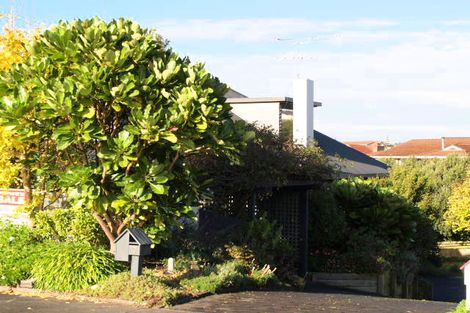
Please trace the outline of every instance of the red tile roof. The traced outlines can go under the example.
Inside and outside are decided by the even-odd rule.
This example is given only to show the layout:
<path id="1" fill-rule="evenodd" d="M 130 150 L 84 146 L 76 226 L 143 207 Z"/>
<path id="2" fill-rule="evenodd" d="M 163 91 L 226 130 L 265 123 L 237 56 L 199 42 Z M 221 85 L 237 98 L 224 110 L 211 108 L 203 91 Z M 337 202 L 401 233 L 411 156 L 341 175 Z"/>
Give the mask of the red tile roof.
<path id="1" fill-rule="evenodd" d="M 376 152 L 372 155 L 375 157 L 409 157 L 413 156 L 420 157 L 445 157 L 452 154 L 466 155 L 470 155 L 470 137 L 444 137 L 437 139 L 414 139 L 395 146 L 385 151 Z M 456 149 L 448 148 L 454 145 Z M 444 144 L 444 149 L 441 148 Z"/>
<path id="2" fill-rule="evenodd" d="M 377 152 L 379 146 L 383 146 L 384 144 L 383 142 L 379 141 L 345 141 L 343 143 L 352 148 L 362 153 L 366 154 L 370 156 Z"/>

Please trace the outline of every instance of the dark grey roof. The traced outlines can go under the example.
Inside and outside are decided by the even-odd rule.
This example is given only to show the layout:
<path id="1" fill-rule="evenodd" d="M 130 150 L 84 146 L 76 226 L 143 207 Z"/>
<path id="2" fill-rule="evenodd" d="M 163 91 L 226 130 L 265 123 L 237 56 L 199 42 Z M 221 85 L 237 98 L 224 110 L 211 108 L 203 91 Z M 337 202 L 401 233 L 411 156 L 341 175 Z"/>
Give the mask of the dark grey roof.
<path id="1" fill-rule="evenodd" d="M 246 98 L 248 97 L 244 95 L 239 92 L 234 90 L 230 88 L 229 89 L 225 95 L 226 98 Z"/>
<path id="2" fill-rule="evenodd" d="M 356 150 L 317 131 L 314 131 L 314 138 L 317 142 L 319 146 L 333 163 L 339 167 L 341 177 L 356 176 L 370 177 L 373 176 L 383 176 L 388 174 L 388 167 L 387 165 L 364 154 Z"/>
<path id="3" fill-rule="evenodd" d="M 135 241 L 141 245 L 151 245 L 152 243 L 151 239 L 149 238 L 141 228 L 130 228 L 128 229 L 127 229 L 118 236 L 114 241 L 115 242 L 119 241 L 120 238 L 126 235 L 132 236 L 135 240 Z"/>

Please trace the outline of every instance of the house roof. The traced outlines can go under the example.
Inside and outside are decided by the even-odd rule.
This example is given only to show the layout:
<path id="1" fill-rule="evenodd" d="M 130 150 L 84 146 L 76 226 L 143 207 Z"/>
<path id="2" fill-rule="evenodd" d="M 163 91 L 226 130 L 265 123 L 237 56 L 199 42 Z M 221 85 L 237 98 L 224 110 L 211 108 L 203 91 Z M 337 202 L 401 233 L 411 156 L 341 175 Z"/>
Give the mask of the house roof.
<path id="1" fill-rule="evenodd" d="M 385 151 L 380 151 L 373 154 L 374 157 L 410 157 L 414 156 L 417 157 L 445 157 L 452 154 L 465 155 L 470 155 L 470 137 L 444 137 L 437 139 L 413 139 L 393 147 Z"/>
<path id="2" fill-rule="evenodd" d="M 246 98 L 248 97 L 239 92 L 233 89 L 229 88 L 226 94 L 225 95 L 226 98 Z"/>
<path id="3" fill-rule="evenodd" d="M 331 161 L 339 167 L 341 177 L 358 176 L 366 177 L 377 176 L 384 176 L 388 174 L 388 166 L 381 162 L 344 144 L 317 131 L 314 131 L 314 138 L 317 142 L 319 146 L 325 153 Z"/>
<path id="4" fill-rule="evenodd" d="M 377 152 L 380 146 L 382 151 L 385 147 L 388 148 L 392 146 L 381 141 L 377 141 L 369 140 L 367 141 L 344 141 L 343 143 L 352 148 L 366 154 L 370 156 Z"/>

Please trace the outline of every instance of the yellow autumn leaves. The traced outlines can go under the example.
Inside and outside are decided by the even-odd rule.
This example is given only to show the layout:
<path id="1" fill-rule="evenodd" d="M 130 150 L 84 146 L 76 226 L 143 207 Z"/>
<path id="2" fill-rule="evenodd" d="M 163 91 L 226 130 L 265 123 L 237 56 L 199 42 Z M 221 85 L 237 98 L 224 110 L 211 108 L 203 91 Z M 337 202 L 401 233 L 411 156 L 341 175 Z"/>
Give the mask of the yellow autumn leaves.
<path id="1" fill-rule="evenodd" d="M 448 210 L 445 215 L 445 220 L 451 227 L 454 232 L 470 232 L 470 171 L 468 171 L 466 179 L 462 183 L 457 185 L 452 189 L 452 193 L 449 199 L 449 206 Z"/>
<path id="2" fill-rule="evenodd" d="M 30 31 L 26 31 L 15 26 L 15 15 L 11 14 L 0 14 L 0 23 L 1 27 L 0 38 L 0 71 L 8 70 L 12 65 L 21 61 L 27 56 L 26 43 L 39 33 L 39 30 Z M 10 133 L 5 128 L 0 128 L 0 188 L 6 188 L 10 187 L 12 183 L 18 175 L 20 164 L 14 162 L 15 155 L 18 147 L 18 142 L 14 141 Z"/>

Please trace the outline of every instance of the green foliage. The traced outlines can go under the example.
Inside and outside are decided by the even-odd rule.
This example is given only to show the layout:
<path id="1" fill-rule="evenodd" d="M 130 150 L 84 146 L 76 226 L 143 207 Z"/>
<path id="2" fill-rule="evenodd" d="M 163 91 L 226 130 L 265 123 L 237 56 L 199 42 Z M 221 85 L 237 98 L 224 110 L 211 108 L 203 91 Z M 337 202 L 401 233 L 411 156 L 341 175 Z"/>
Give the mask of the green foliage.
<path id="1" fill-rule="evenodd" d="M 330 271 L 367 272 L 380 272 L 389 267 L 401 272 L 414 271 L 419 261 L 435 254 L 437 250 L 437 237 L 429 221 L 418 208 L 393 192 L 389 189 L 381 187 L 371 181 L 356 178 L 339 180 L 328 189 L 322 190 L 311 198 L 312 202 L 311 231 L 312 263 L 317 270 Z"/>
<path id="2" fill-rule="evenodd" d="M 34 143 L 41 149 L 27 156 L 27 162 L 40 166 L 45 181 L 53 181 L 59 184 L 73 207 L 89 209 L 99 221 L 111 242 L 125 226 L 143 226 L 156 243 L 167 235 L 169 225 L 177 225 L 180 217 L 192 215 L 191 205 L 196 203 L 205 183 L 189 164 L 186 158 L 209 150 L 218 155 L 227 155 L 235 162 L 238 152 L 254 134 L 245 130 L 242 122 L 232 122 L 229 104 L 225 103 L 226 86 L 206 71 L 202 63 L 195 64 L 173 52 L 157 34 L 129 20 L 121 19 L 106 22 L 98 18 L 59 23 L 43 33 L 29 47 L 29 56 L 23 63 L 15 65 L 0 77 L 0 124 L 8 128 L 18 140 L 26 144 Z"/>
<path id="3" fill-rule="evenodd" d="M 432 221 L 435 229 L 444 237 L 448 239 L 465 239 L 466 233 L 453 233 L 449 224 L 445 222 L 445 215 L 449 207 L 448 200 L 455 185 L 463 181 L 467 172 L 470 167 L 470 157 L 451 156 L 444 159 L 433 159 L 419 160 L 414 158 L 403 160 L 399 163 L 392 163 L 389 178 L 384 179 L 381 183 L 391 188 L 399 194 L 419 207 Z"/>
<path id="4" fill-rule="evenodd" d="M 265 217 L 261 217 L 252 220 L 242 227 L 238 235 L 233 240 L 234 246 L 228 246 L 228 251 L 232 257 L 251 262 L 261 266 L 268 264 L 273 267 L 277 267 L 282 271 L 289 270 L 291 265 L 291 261 L 294 250 L 282 235 L 282 229 L 275 221 L 271 221 Z"/>
<path id="5" fill-rule="evenodd" d="M 284 273 L 292 269 L 292 260 L 293 248 L 282 235 L 282 228 L 274 221 L 270 221 L 266 216 L 262 216 L 240 225 L 226 230 L 222 230 L 216 234 L 211 233 L 207 234 L 204 229 L 200 230 L 193 229 L 190 227 L 175 232 L 172 237 L 172 241 L 168 241 L 158 250 L 161 251 L 163 247 L 170 251 L 164 252 L 164 256 L 171 256 L 175 258 L 175 268 L 178 270 L 187 270 L 193 265 L 197 265 L 203 267 L 209 264 L 218 264 L 228 260 L 232 259 L 259 266 L 267 264 L 274 268 L 277 268 L 278 272 Z"/>
<path id="6" fill-rule="evenodd" d="M 40 250 L 38 243 L 34 236 L 32 231 L 28 227 L 19 225 L 8 224 L 0 222 L 0 249 L 1 253 L 0 262 L 0 285 L 4 285 L 15 286 L 20 280 L 29 278 L 33 264 L 38 257 L 38 253 Z"/>
<path id="7" fill-rule="evenodd" d="M 151 273 L 151 271 L 146 270 L 143 275 L 137 277 L 133 277 L 127 272 L 113 275 L 94 286 L 86 290 L 86 293 L 93 296 L 127 300 L 133 301 L 141 303 L 146 302 L 151 305 L 158 304 L 165 306 L 173 305 L 188 297 L 188 293 L 181 289 L 175 288 L 168 285 L 165 280 L 158 276 Z"/>
<path id="8" fill-rule="evenodd" d="M 449 198 L 449 208 L 444 217 L 447 223 L 455 233 L 463 233 L 470 234 L 470 171 L 468 171 L 466 179 L 462 183 L 455 186 Z"/>
<path id="9" fill-rule="evenodd" d="M 233 261 L 229 261 L 217 266 L 214 271 L 208 275 L 202 276 L 198 276 L 191 278 L 182 280 L 181 285 L 194 292 L 207 292 L 216 293 L 246 289 L 257 289 L 265 287 L 269 285 L 274 285 L 278 283 L 276 275 L 267 266 L 261 269 L 257 268 L 250 270 L 245 263 L 235 260 Z"/>
<path id="10" fill-rule="evenodd" d="M 35 287 L 42 289 L 64 291 L 84 289 L 96 283 L 117 272 L 120 267 L 114 260 L 112 255 L 105 250 L 90 245 L 85 243 L 51 243 L 42 247 L 41 257 L 36 260 L 31 271 L 32 276 L 35 280 Z"/>
<path id="11" fill-rule="evenodd" d="M 278 187 L 286 185 L 290 181 L 307 180 L 322 183 L 330 179 L 333 175 L 333 169 L 329 164 L 327 158 L 317 146 L 305 147 L 297 145 L 290 139 L 276 134 L 269 128 L 253 128 L 256 134 L 256 139 L 248 144 L 245 150 L 241 152 L 240 163 L 234 164 L 230 159 L 217 157 L 212 154 L 207 154 L 191 160 L 193 165 L 206 173 L 205 178 L 211 181 L 210 190 L 210 209 L 225 214 L 229 214 L 246 219 L 251 218 L 251 214 L 246 211 L 246 203 L 252 200 L 252 196 L 256 192 L 259 198 L 270 197 L 270 187 Z M 226 208 L 229 201 L 231 208 Z"/>
<path id="12" fill-rule="evenodd" d="M 35 232 L 42 240 L 67 241 L 80 241 L 89 242 L 95 244 L 104 243 L 103 236 L 99 236 L 100 229 L 96 219 L 92 216 L 91 212 L 82 208 L 73 208 L 67 209 L 57 208 L 54 209 L 39 211 L 33 215 L 33 219 L 35 227 Z"/>
<path id="13" fill-rule="evenodd" d="M 455 310 L 447 312 L 450 313 L 468 313 L 469 311 L 465 309 L 466 305 L 466 301 L 464 300 L 462 300 L 458 305 Z"/>

